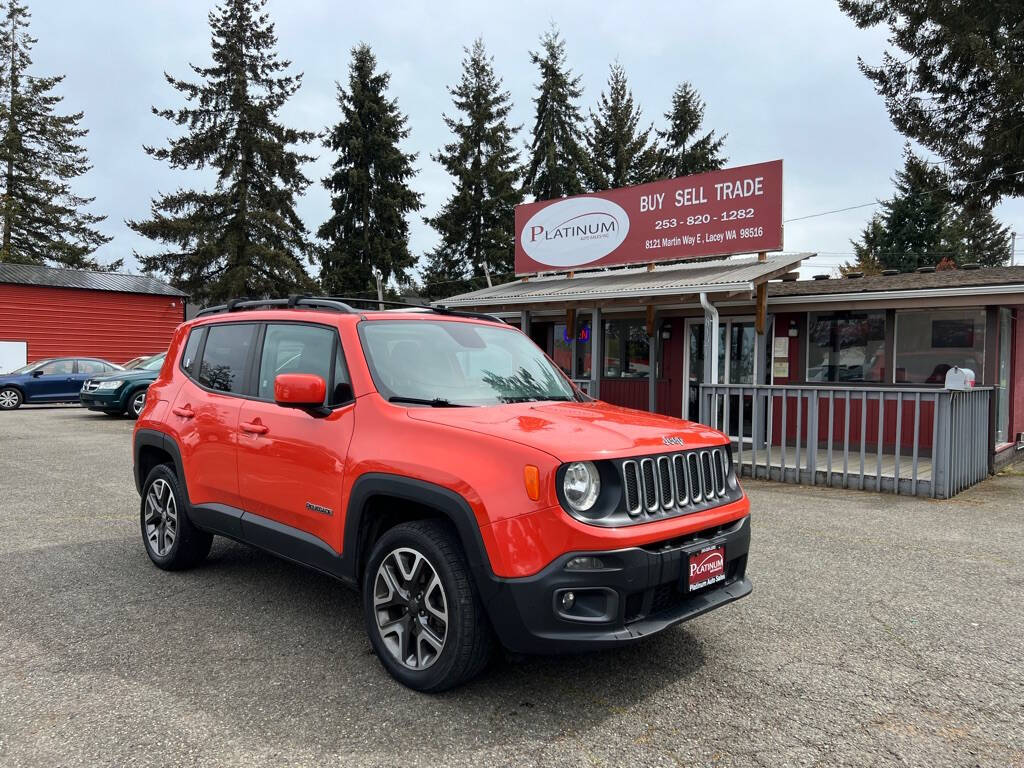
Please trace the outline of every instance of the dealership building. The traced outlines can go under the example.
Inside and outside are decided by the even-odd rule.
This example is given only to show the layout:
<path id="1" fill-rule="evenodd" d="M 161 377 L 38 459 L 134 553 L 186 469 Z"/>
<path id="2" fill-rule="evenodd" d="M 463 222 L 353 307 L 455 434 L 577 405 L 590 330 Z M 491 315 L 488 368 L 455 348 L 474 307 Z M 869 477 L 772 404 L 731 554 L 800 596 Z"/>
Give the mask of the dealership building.
<path id="1" fill-rule="evenodd" d="M 779 480 L 949 497 L 1017 457 L 1024 435 L 1024 267 L 964 267 L 953 270 L 798 280 L 798 268 L 812 253 L 769 253 L 781 249 L 781 163 L 741 168 L 575 198 L 528 204 L 517 211 L 517 280 L 444 300 L 445 305 L 495 314 L 528 333 L 582 389 L 606 402 L 699 421 L 728 433 L 743 474 Z M 762 198 L 744 199 L 745 220 L 721 222 L 719 216 L 735 209 L 731 200 L 716 200 L 716 190 L 752 177 L 761 178 Z M 764 237 L 749 254 L 740 251 L 747 243 L 733 240 L 734 255 L 721 256 L 723 239 L 747 226 Z M 702 225 L 686 226 L 682 217 L 650 204 L 660 200 L 697 200 L 686 216 Z M 533 251 L 531 238 L 560 230 L 565 234 Z M 677 231 L 656 240 L 662 227 Z M 974 373 L 973 387 L 965 378 L 964 368 Z"/>

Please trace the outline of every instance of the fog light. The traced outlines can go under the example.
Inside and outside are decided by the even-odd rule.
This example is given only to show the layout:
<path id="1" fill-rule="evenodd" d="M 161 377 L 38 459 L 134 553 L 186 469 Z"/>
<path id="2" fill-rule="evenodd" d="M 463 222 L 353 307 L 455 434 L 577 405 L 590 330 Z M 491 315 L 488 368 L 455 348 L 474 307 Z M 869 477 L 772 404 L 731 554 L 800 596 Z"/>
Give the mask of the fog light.
<path id="1" fill-rule="evenodd" d="M 575 596 L 573 592 L 567 591 L 561 595 L 560 603 L 562 611 L 568 611 L 572 609 L 575 603 Z"/>
<path id="2" fill-rule="evenodd" d="M 566 563 L 565 570 L 601 570 L 605 567 L 601 558 L 594 556 L 581 556 L 573 558 Z"/>

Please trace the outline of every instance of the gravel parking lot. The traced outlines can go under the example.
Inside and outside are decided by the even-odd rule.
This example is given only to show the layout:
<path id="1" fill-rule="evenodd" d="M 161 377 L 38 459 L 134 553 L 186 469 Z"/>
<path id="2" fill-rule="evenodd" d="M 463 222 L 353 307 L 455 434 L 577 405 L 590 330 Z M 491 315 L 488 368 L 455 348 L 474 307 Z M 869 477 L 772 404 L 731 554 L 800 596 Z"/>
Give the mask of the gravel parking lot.
<path id="1" fill-rule="evenodd" d="M 207 565 L 187 573 L 167 574 L 150 565 L 140 541 L 130 455 L 131 422 L 67 407 L 27 408 L 0 415 L 0 766 L 334 765 L 836 765 L 993 766 L 1024 765 L 1024 473 L 997 477 L 949 502 L 749 483 L 755 514 L 750 566 L 754 595 L 628 650 L 576 657 L 501 660 L 476 682 L 438 697 L 415 694 L 392 681 L 369 652 L 356 595 L 333 581 L 240 545 L 218 539 Z"/>

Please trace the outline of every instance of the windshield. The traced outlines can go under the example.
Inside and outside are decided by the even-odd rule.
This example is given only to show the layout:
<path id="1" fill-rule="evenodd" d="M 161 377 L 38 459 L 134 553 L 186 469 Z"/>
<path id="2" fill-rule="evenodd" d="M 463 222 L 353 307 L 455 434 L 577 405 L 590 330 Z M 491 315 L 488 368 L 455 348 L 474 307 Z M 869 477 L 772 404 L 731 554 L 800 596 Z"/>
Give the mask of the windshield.
<path id="1" fill-rule="evenodd" d="M 365 354 L 378 389 L 387 399 L 438 406 L 479 405 L 532 401 L 577 400 L 576 394 L 564 376 L 530 340 L 515 330 L 497 327 L 449 321 L 373 321 L 360 324 L 360 333 Z"/>
<path id="2" fill-rule="evenodd" d="M 25 374 L 42 365 L 50 361 L 48 360 L 42 360 L 21 367 L 15 370 L 11 371 L 8 375 Z"/>
<path id="3" fill-rule="evenodd" d="M 135 366 L 137 369 L 151 371 L 158 370 L 162 367 L 166 353 L 160 353 L 142 362 Z"/>

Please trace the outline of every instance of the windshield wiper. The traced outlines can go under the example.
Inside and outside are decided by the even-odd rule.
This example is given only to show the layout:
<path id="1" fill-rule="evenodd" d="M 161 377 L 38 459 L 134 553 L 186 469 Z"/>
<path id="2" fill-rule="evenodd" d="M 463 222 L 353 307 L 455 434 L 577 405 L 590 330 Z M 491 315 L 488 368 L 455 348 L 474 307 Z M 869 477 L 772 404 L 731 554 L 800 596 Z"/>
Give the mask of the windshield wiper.
<path id="1" fill-rule="evenodd" d="M 503 397 L 502 401 L 506 403 L 541 402 L 568 402 L 574 400 L 570 397 L 558 395 L 559 396 L 533 396 Z"/>
<path id="2" fill-rule="evenodd" d="M 397 396 L 388 397 L 388 402 L 395 403 L 423 405 L 434 407 L 470 407 L 463 404 L 453 403 L 446 399 L 440 398 L 435 398 L 431 399 Z"/>

